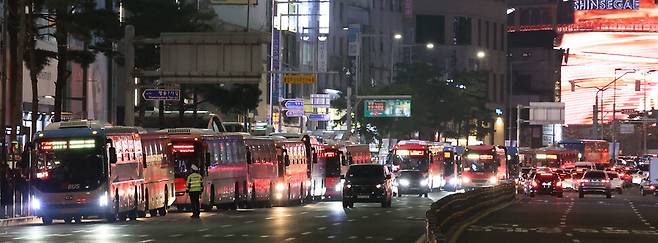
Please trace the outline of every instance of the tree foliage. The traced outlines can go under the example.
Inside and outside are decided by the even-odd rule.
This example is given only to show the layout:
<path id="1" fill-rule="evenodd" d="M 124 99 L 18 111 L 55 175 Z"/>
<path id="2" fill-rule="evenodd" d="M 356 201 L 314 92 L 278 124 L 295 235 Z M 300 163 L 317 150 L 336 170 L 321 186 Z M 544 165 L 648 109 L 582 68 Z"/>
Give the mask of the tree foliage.
<path id="1" fill-rule="evenodd" d="M 197 88 L 205 99 L 205 101 L 219 108 L 224 113 L 229 113 L 245 115 L 248 111 L 252 111 L 257 108 L 262 92 L 257 85 L 245 84 L 235 84 L 227 88 L 219 85 L 201 85 Z"/>
<path id="2" fill-rule="evenodd" d="M 446 79 L 441 70 L 426 63 L 416 63 L 400 66 L 397 77 L 397 82 L 374 91 L 379 95 L 412 95 L 412 116 L 408 118 L 362 118 L 362 105 L 357 107 L 359 124 L 370 124 L 376 127 L 380 137 L 411 138 L 415 133 L 419 133 L 420 138 L 432 140 L 437 131 L 453 137 L 462 137 L 466 135 L 475 135 L 481 138 L 489 131 L 488 122 L 491 118 L 491 111 L 485 107 L 487 101 L 486 90 L 487 84 L 486 80 L 487 76 L 487 71 L 457 73 L 453 79 Z M 361 130 L 365 129 L 367 125 L 361 125 Z"/>

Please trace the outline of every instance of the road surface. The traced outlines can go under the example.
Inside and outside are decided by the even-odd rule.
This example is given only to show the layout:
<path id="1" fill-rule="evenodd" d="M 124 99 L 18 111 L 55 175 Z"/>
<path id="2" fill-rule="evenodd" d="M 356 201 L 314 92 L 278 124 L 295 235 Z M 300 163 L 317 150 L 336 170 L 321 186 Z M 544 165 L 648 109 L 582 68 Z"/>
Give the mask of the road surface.
<path id="1" fill-rule="evenodd" d="M 381 208 L 379 204 L 355 204 L 355 208 L 344 210 L 340 202 L 321 202 L 295 207 L 281 207 L 246 210 L 202 213 L 200 220 L 189 219 L 190 213 L 171 213 L 163 217 L 145 218 L 134 221 L 111 223 L 89 220 L 79 224 L 65 224 L 61 221 L 57 221 L 52 225 L 31 225 L 0 228 L 0 242 L 110 242 L 115 243 L 126 242 L 292 242 L 416 242 L 425 232 L 425 213 L 432 202 L 448 194 L 444 192 L 430 193 L 430 198 L 422 198 L 415 196 L 407 196 L 394 199 L 392 208 Z"/>
<path id="2" fill-rule="evenodd" d="M 587 195 L 583 198 L 579 198 L 577 193 L 565 193 L 564 199 L 542 195 L 532 198 L 522 196 L 518 202 L 504 209 L 488 215 L 466 229 L 461 236 L 459 242 L 464 243 L 522 242 L 527 243 L 611 243 L 615 242 L 648 243 L 658 242 L 658 197 L 650 196 L 641 197 L 638 188 L 629 188 L 621 195 L 613 194 L 613 198 L 609 199 L 602 195 Z"/>

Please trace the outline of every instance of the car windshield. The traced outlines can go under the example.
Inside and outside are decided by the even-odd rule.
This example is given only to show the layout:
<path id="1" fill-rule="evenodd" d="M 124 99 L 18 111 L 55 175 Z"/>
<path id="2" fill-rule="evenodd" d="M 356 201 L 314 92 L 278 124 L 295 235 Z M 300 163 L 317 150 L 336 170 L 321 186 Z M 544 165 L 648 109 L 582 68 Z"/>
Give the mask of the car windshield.
<path id="1" fill-rule="evenodd" d="M 591 179 L 597 179 L 601 180 L 602 179 L 606 179 L 606 174 L 603 172 L 595 171 L 593 172 L 587 172 L 584 176 L 584 178 Z"/>
<path id="2" fill-rule="evenodd" d="M 360 165 L 358 166 L 352 166 L 348 169 L 347 176 L 348 179 L 361 178 L 366 179 L 383 179 L 385 176 L 383 166 L 377 165 Z"/>
<path id="3" fill-rule="evenodd" d="M 422 172 L 418 171 L 401 171 L 399 176 L 401 177 L 414 178 L 418 178 L 423 176 Z"/>
<path id="4" fill-rule="evenodd" d="M 401 171 L 402 170 L 418 170 L 425 171 L 428 169 L 429 165 L 429 160 L 427 156 L 418 156 L 398 155 L 394 155 L 392 159 L 392 164 L 400 166 Z"/>
<path id="5" fill-rule="evenodd" d="M 340 157 L 338 154 L 330 153 L 324 153 L 332 156 L 326 156 L 325 163 L 325 170 L 326 176 L 331 177 L 336 177 L 340 176 L 341 172 L 341 164 Z"/>

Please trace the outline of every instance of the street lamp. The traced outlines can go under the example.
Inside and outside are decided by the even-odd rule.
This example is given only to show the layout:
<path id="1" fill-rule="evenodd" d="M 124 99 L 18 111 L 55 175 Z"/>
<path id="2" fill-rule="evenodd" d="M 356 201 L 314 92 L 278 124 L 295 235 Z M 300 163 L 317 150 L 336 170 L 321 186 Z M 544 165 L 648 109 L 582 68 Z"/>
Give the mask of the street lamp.
<path id="1" fill-rule="evenodd" d="M 398 33 L 397 33 L 395 34 L 394 35 L 394 39 L 398 40 L 402 39 L 402 34 Z"/>
<path id="2" fill-rule="evenodd" d="M 426 46 L 427 49 L 433 49 L 434 48 L 434 44 L 432 43 L 427 43 Z"/>
<path id="3" fill-rule="evenodd" d="M 476 57 L 480 59 L 484 58 L 485 56 L 486 58 L 486 53 L 483 51 L 479 51 L 476 53 Z"/>
<path id="4" fill-rule="evenodd" d="M 612 81 L 613 85 L 613 115 L 612 128 L 612 132 L 613 148 L 612 146 L 614 161 L 616 161 L 618 157 L 617 147 L 616 128 L 617 123 L 616 120 L 616 81 L 620 79 L 627 74 L 634 73 L 638 70 L 632 69 L 624 73 L 620 76 L 617 79 L 617 71 L 620 71 L 625 69 L 619 68 L 615 68 L 615 79 Z"/>

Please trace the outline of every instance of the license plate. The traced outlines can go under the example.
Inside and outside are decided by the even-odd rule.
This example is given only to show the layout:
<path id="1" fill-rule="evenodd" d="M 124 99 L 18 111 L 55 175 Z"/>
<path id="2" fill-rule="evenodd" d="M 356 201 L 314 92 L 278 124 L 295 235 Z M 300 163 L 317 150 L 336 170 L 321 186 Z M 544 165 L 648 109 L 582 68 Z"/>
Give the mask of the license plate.
<path id="1" fill-rule="evenodd" d="M 367 195 L 358 195 L 357 198 L 362 199 L 367 199 L 371 196 Z"/>

